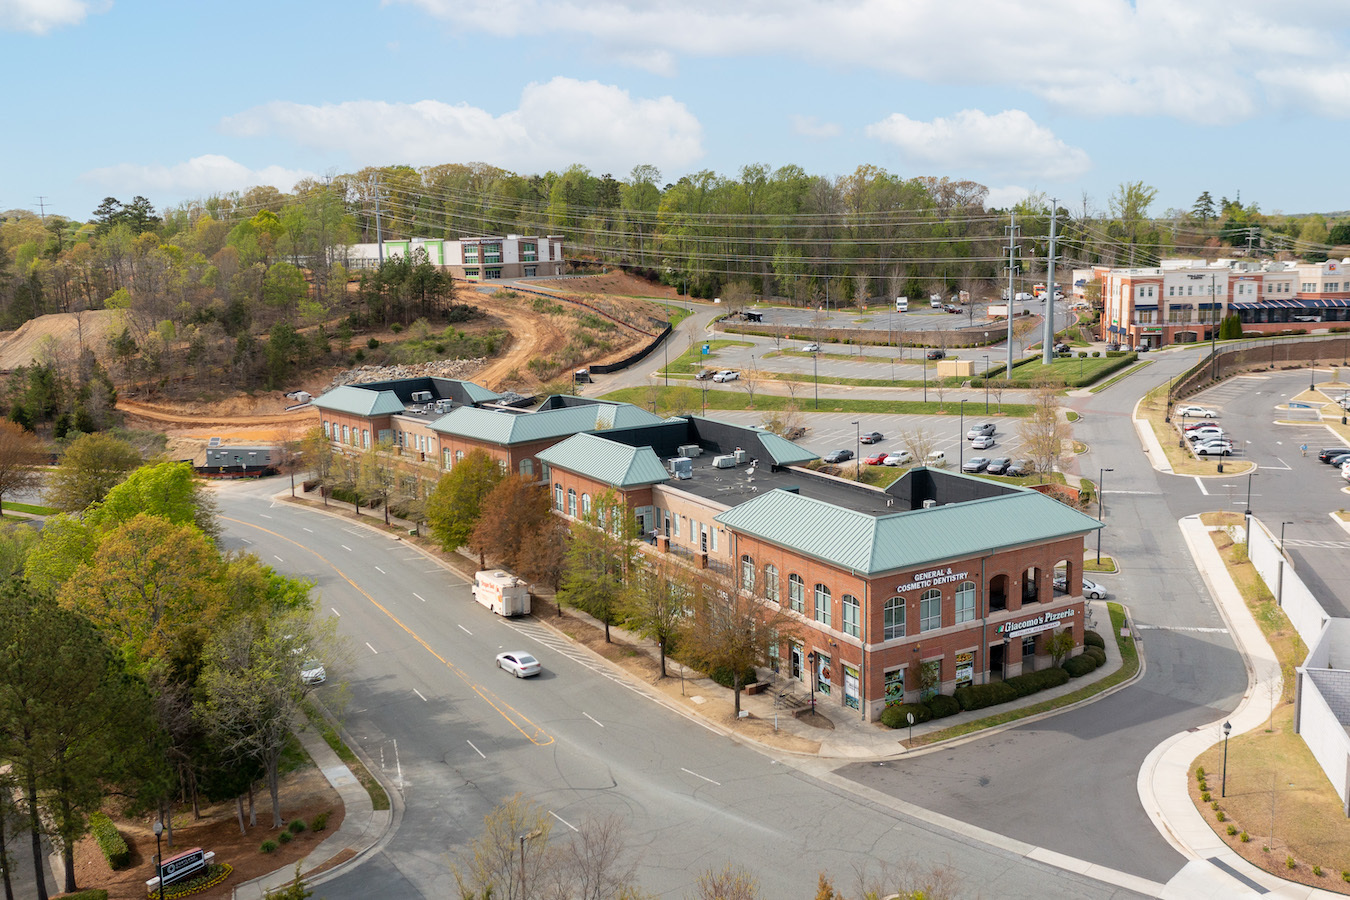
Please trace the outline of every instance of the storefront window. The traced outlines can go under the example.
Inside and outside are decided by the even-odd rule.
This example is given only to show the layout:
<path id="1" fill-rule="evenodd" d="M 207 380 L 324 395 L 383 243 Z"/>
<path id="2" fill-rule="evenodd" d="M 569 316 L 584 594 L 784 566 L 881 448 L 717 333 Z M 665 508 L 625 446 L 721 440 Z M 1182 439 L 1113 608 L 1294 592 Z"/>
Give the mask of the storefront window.
<path id="1" fill-rule="evenodd" d="M 884 640 L 890 640 L 905 637 L 905 602 L 903 598 L 897 596 L 887 600 L 884 606 Z"/>
<path id="2" fill-rule="evenodd" d="M 885 701 L 888 704 L 904 702 L 904 669 L 895 669 L 885 672 L 884 679 Z"/>
<path id="3" fill-rule="evenodd" d="M 920 701 L 926 701 L 933 698 L 940 692 L 941 682 L 941 659 L 925 661 L 922 665 L 922 684 L 920 688 Z"/>
<path id="4" fill-rule="evenodd" d="M 817 690 L 824 694 L 828 695 L 831 691 L 831 679 L 833 672 L 830 664 L 831 660 L 829 656 L 823 654 L 817 653 Z"/>

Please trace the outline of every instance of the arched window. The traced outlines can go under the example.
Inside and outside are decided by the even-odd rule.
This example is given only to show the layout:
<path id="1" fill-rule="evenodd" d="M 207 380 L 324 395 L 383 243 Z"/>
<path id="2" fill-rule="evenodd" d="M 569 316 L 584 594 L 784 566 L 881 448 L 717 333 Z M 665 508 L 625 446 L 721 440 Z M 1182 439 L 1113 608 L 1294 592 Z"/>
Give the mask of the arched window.
<path id="1" fill-rule="evenodd" d="M 753 592 L 755 587 L 755 567 L 753 559 L 748 555 L 742 555 L 741 560 L 741 587 L 746 590 Z"/>
<path id="2" fill-rule="evenodd" d="M 577 492 L 573 489 L 569 488 L 567 491 L 567 509 L 568 515 L 574 518 L 577 516 Z"/>
<path id="3" fill-rule="evenodd" d="M 789 575 L 789 596 L 790 608 L 794 611 L 804 614 L 805 600 L 805 587 L 804 580 L 798 575 L 794 573 Z"/>
<path id="4" fill-rule="evenodd" d="M 531 477 L 533 476 L 533 460 L 529 456 L 520 461 L 519 468 L 520 473 L 522 476 Z"/>
<path id="5" fill-rule="evenodd" d="M 554 499 L 555 505 L 555 509 L 560 512 L 564 510 L 564 492 L 561 484 L 555 483 L 554 490 L 555 495 Z"/>
<path id="6" fill-rule="evenodd" d="M 349 426 L 343 423 L 342 428 L 342 443 L 347 445 L 350 441 L 349 432 Z"/>
<path id="7" fill-rule="evenodd" d="M 841 597 L 842 629 L 845 634 L 857 638 L 860 633 L 860 606 L 857 598 L 851 595 L 846 594 Z"/>
<path id="8" fill-rule="evenodd" d="M 825 626 L 831 626 L 832 600 L 830 590 L 823 584 L 817 583 L 814 588 L 814 618 Z"/>
<path id="9" fill-rule="evenodd" d="M 959 584 L 955 597 L 955 623 L 961 623 L 971 621 L 975 619 L 976 593 L 975 583 L 967 581 Z"/>
<path id="10" fill-rule="evenodd" d="M 591 514 L 591 499 L 589 494 L 582 493 L 581 498 L 581 510 L 583 518 L 589 518 Z"/>
<path id="11" fill-rule="evenodd" d="M 920 631 L 924 632 L 941 628 L 941 606 L 942 602 L 941 591 L 937 589 L 930 589 L 922 594 L 920 601 Z"/>
<path id="12" fill-rule="evenodd" d="M 771 564 L 767 564 L 764 568 L 764 594 L 767 599 L 776 604 L 780 603 L 780 593 L 779 574 L 777 568 Z"/>
<path id="13" fill-rule="evenodd" d="M 905 637 L 906 626 L 905 622 L 906 614 L 905 600 L 901 597 L 896 596 L 888 599 L 884 605 L 884 640 L 890 640 Z"/>
<path id="14" fill-rule="evenodd" d="M 370 440 L 370 433 L 369 429 L 362 429 L 362 447 L 368 450 L 371 445 Z"/>
<path id="15" fill-rule="evenodd" d="M 457 464 L 463 461 L 465 455 L 464 451 L 461 449 L 455 451 L 455 463 Z"/>
<path id="16" fill-rule="evenodd" d="M 323 420 L 323 432 L 326 438 L 331 438 L 331 433 L 330 422 L 327 420 Z"/>

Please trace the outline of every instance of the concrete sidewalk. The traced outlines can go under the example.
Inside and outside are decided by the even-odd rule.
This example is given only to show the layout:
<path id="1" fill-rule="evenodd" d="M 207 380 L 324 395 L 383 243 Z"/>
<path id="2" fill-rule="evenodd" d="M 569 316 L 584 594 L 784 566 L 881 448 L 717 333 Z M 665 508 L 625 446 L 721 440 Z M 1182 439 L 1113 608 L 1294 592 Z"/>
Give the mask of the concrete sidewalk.
<path id="1" fill-rule="evenodd" d="M 1180 899 L 1254 897 L 1269 893 L 1282 898 L 1330 898 L 1342 895 L 1282 879 L 1242 859 L 1207 823 L 1193 803 L 1188 792 L 1192 764 L 1198 755 L 1223 739 L 1222 720 L 1204 727 L 1179 734 L 1161 743 L 1146 759 L 1137 778 L 1140 801 L 1165 838 L 1191 861 L 1168 884 L 1163 897 Z M 1270 699 L 1283 689 L 1279 664 L 1210 539 L 1210 529 L 1194 516 L 1180 520 L 1181 532 L 1247 666 L 1250 685 L 1237 709 L 1226 718 L 1235 736 L 1265 725 Z"/>
<path id="2" fill-rule="evenodd" d="M 311 758 L 340 796 L 345 812 L 341 826 L 299 862 L 300 872 L 308 887 L 312 888 L 334 877 L 348 865 L 358 864 L 393 832 L 401 806 L 396 794 L 386 788 L 391 800 L 391 810 L 374 811 L 369 794 L 352 772 L 314 728 L 306 727 L 297 733 L 300 741 Z M 242 884 L 235 888 L 232 896 L 238 900 L 262 900 L 268 893 L 292 883 L 296 866 L 291 865 Z M 312 878 L 305 875 L 331 861 L 350 850 L 340 864 Z M 359 752 L 344 734 L 343 739 L 354 752 Z"/>

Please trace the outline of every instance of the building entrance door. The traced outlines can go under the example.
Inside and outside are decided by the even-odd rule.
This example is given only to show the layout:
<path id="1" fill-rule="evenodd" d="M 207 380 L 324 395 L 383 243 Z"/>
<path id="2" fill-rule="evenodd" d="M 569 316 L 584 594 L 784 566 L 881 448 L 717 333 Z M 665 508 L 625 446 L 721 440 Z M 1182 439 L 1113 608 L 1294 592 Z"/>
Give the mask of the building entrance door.
<path id="1" fill-rule="evenodd" d="M 791 642 L 789 654 L 789 673 L 792 678 L 800 681 L 803 680 L 804 669 L 803 664 L 803 649 L 801 644 Z"/>

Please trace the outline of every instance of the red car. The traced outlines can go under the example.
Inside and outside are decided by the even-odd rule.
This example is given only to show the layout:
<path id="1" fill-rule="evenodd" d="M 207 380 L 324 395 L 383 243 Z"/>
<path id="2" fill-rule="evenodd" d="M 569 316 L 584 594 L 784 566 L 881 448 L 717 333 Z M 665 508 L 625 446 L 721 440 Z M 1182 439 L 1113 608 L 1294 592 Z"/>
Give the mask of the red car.
<path id="1" fill-rule="evenodd" d="M 887 455 L 887 452 L 882 452 L 875 455 L 864 458 L 863 462 L 867 465 L 882 465 Z"/>

